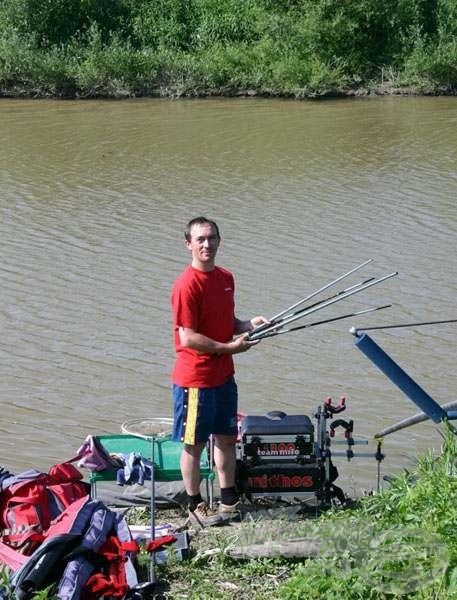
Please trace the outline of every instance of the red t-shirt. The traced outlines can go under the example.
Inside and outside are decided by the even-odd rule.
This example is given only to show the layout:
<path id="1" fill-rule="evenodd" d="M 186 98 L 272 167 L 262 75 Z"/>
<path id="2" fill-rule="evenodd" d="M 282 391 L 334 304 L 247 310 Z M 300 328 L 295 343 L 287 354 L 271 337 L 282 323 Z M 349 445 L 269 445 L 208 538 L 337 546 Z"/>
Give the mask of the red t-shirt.
<path id="1" fill-rule="evenodd" d="M 177 356 L 172 374 L 173 383 L 185 387 L 214 387 L 224 384 L 234 374 L 234 366 L 231 354 L 218 355 L 214 354 L 202 354 L 193 349 L 185 348 L 181 345 L 178 331 L 179 327 L 186 327 L 219 342 L 227 342 L 232 339 L 234 332 L 235 315 L 234 294 L 234 279 L 229 271 L 221 267 L 215 267 L 213 271 L 206 272 L 188 266 L 175 282 L 172 289 L 171 299 L 174 329 L 174 340 Z"/>

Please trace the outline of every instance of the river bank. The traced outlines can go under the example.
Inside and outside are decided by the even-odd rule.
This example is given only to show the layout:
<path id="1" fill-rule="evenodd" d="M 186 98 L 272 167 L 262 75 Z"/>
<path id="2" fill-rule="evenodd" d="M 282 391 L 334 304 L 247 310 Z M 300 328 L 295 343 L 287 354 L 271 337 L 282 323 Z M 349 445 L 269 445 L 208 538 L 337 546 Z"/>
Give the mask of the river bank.
<path id="1" fill-rule="evenodd" d="M 159 2 L 116 0 L 106 5 L 91 1 L 69 5 L 27 0 L 5 0 L 0 6 L 0 95 L 11 97 L 100 98 L 144 97 L 186 97 L 252 95 L 306 98 L 377 93 L 403 93 L 454 94 L 457 88 L 457 18 L 454 2 L 446 0 L 431 4 L 418 0 L 409 3 L 368 0 L 283 2 L 226 0 L 219 2 L 208 0 L 163 0 Z"/>
<path id="2" fill-rule="evenodd" d="M 389 488 L 377 494 L 360 499 L 356 506 L 348 509 L 336 508 L 320 516 L 305 517 L 291 507 L 262 508 L 236 522 L 224 526 L 200 530 L 187 529 L 185 513 L 175 509 L 156 512 L 157 521 L 170 522 L 175 530 L 188 530 L 190 540 L 189 550 L 181 561 L 170 557 L 165 564 L 155 566 L 156 600 L 172 598 L 191 600 L 230 599 L 249 600 L 297 600 L 304 598 L 319 600 L 332 600 L 337 597 L 343 600 L 382 600 L 390 596 L 414 598 L 421 600 L 451 600 L 457 596 L 457 535 L 455 531 L 457 516 L 457 450 L 455 433 L 448 428 L 441 456 L 427 454 L 420 459 L 416 471 L 402 473 L 390 481 Z M 126 516 L 131 524 L 148 524 L 150 515 L 147 508 L 131 508 Z M 142 581 L 148 581 L 148 560 L 145 554 L 140 556 L 139 574 Z M 6 573 L 0 574 L 4 600 L 14 600 L 8 589 Z M 36 595 L 33 600 L 52 598 L 49 592 Z"/>
<path id="3" fill-rule="evenodd" d="M 392 595 L 423 600 L 450 600 L 457 595 L 457 535 L 455 531 L 457 499 L 457 450 L 455 434 L 448 430 L 446 434 L 442 453 L 438 458 L 429 453 L 419 459 L 417 469 L 394 477 L 387 488 L 380 493 L 361 498 L 353 508 L 336 508 L 321 516 L 303 517 L 289 508 L 264 509 L 228 526 L 191 532 L 190 554 L 187 560 L 171 562 L 158 568 L 158 599 L 179 598 L 191 600 L 232 599 L 291 600 L 305 598 L 320 600 L 339 598 L 343 600 L 381 600 Z M 145 511 L 142 519 L 149 517 Z M 306 545 L 311 540 L 315 546 Z"/>
<path id="4" fill-rule="evenodd" d="M 104 87 L 100 86 L 89 91 L 77 91 L 75 85 L 60 89 L 44 84 L 35 87 L 31 82 L 22 85 L 16 84 L 10 87 L 0 85 L 0 98 L 21 99 L 70 99 L 74 100 L 99 99 L 112 99 L 117 100 L 148 97 L 177 99 L 182 98 L 275 98 L 298 100 L 312 100 L 330 98 L 364 98 L 388 96 L 457 96 L 457 87 L 440 85 L 436 85 L 429 81 L 408 84 L 380 80 L 357 86 L 346 86 L 317 90 L 287 92 L 279 90 L 270 90 L 250 88 L 236 88 L 228 86 L 190 89 L 185 86 L 174 84 L 152 87 L 144 94 L 140 91 L 122 86 L 117 87 L 115 82 L 110 83 Z"/>
<path id="5" fill-rule="evenodd" d="M 329 98 L 364 98 L 386 96 L 457 96 L 457 87 L 450 83 L 446 84 L 426 78 L 411 77 L 399 73 L 395 76 L 391 71 L 389 77 L 360 82 L 321 81 L 318 85 L 308 85 L 300 88 L 297 84 L 286 86 L 277 86 L 273 83 L 256 86 L 242 86 L 236 81 L 216 86 L 209 84 L 203 71 L 196 72 L 191 76 L 186 76 L 184 66 L 183 72 L 172 75 L 158 72 L 148 82 L 146 74 L 141 76 L 142 81 L 128 78 L 128 74 L 108 76 L 101 67 L 99 73 L 92 73 L 92 81 L 81 81 L 79 70 L 84 69 L 84 65 L 71 64 L 54 66 L 58 74 L 53 73 L 37 80 L 31 72 L 27 75 L 2 81 L 0 72 L 0 98 L 22 99 L 102 99 L 165 98 L 175 99 L 182 98 L 276 98 L 302 100 L 311 100 Z M 167 71 L 169 66 L 163 65 L 159 70 Z M 48 58 L 44 55 L 40 58 L 46 63 Z"/>
<path id="6" fill-rule="evenodd" d="M 396 86 L 379 83 L 366 87 L 333 89 L 318 93 L 313 92 L 299 97 L 291 93 L 269 92 L 252 89 L 242 89 L 222 88 L 183 92 L 179 89 L 159 88 L 152 90 L 146 97 L 151 98 L 167 98 L 171 99 L 188 98 L 254 98 L 303 100 L 363 98 L 372 98 L 386 96 L 399 96 L 403 97 L 414 96 L 444 96 L 452 97 L 457 95 L 457 89 L 427 85 Z M 85 94 L 63 92 L 55 93 L 45 89 L 34 88 L 28 89 L 19 86 L 8 89 L 0 89 L 0 98 L 33 100 L 35 99 L 76 100 L 89 100 L 93 99 L 118 100 L 140 98 L 145 97 L 129 90 L 121 89 L 116 90 L 112 89 L 99 90 L 95 93 Z"/>

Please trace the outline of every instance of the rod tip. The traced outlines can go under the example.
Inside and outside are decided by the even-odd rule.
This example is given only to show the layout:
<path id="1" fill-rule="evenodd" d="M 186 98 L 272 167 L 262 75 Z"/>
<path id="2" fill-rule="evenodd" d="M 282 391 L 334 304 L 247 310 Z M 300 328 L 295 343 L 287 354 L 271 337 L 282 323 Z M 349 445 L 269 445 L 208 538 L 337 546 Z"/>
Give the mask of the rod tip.
<path id="1" fill-rule="evenodd" d="M 359 337 L 357 328 L 354 326 L 352 326 L 349 331 L 349 333 L 356 337 Z"/>

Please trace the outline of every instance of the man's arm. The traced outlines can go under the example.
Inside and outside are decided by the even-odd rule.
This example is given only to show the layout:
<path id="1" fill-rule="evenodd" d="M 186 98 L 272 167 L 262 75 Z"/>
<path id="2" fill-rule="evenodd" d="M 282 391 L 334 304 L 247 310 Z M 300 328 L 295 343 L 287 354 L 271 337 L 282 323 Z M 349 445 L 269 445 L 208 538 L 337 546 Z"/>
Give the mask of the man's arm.
<path id="1" fill-rule="evenodd" d="M 246 351 L 253 346 L 257 344 L 260 340 L 254 341 L 247 340 L 247 336 L 242 335 L 228 342 L 219 342 L 197 332 L 191 328 L 179 327 L 179 333 L 180 341 L 183 347 L 194 349 L 201 353 L 210 354 L 235 354 Z M 244 321 L 240 320 L 235 317 L 234 326 L 234 334 L 240 334 L 246 333 L 258 326 L 269 322 L 264 316 L 257 316 L 250 320 Z"/>
<path id="2" fill-rule="evenodd" d="M 193 349 L 205 354 L 235 354 L 246 351 L 251 347 L 257 344 L 261 340 L 253 341 L 249 341 L 244 335 L 225 343 L 216 341 L 190 328 L 180 327 L 179 332 L 180 341 L 183 347 Z"/>

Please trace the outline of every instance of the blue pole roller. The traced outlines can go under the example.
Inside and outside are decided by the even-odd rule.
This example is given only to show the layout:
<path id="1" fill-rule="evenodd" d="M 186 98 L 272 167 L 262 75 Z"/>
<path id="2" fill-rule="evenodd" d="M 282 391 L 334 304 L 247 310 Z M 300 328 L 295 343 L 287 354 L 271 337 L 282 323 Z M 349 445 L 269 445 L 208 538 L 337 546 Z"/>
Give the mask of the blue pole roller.
<path id="1" fill-rule="evenodd" d="M 436 401 L 432 398 L 388 355 L 364 332 L 360 337 L 356 337 L 355 344 L 360 351 L 372 361 L 375 366 L 379 369 L 411 400 L 432 420 L 437 424 L 447 418 L 447 414 Z"/>

